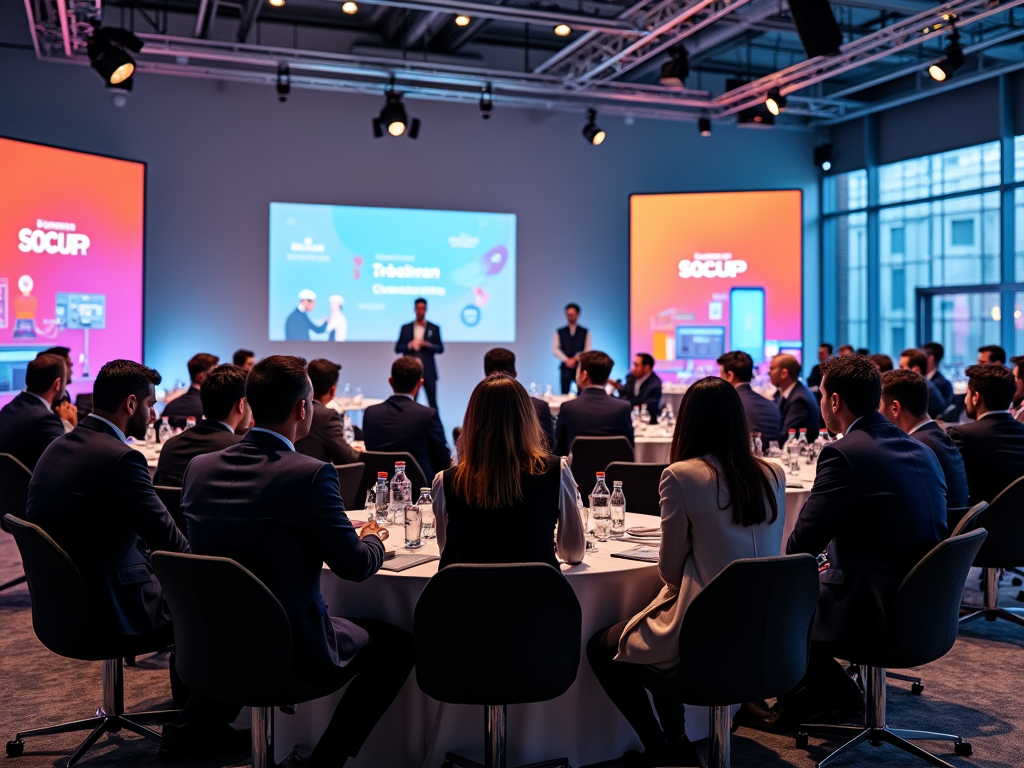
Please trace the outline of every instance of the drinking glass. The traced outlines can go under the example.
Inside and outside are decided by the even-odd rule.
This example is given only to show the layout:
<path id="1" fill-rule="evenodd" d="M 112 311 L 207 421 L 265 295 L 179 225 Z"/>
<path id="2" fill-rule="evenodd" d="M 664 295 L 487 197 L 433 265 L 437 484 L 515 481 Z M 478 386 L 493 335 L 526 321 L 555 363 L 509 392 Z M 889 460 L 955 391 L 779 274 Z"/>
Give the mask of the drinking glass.
<path id="1" fill-rule="evenodd" d="M 773 440 L 769 442 L 768 456 L 772 458 L 778 458 L 781 454 L 781 452 L 778 441 Z"/>
<path id="2" fill-rule="evenodd" d="M 594 528 L 596 537 L 599 542 L 605 542 L 609 539 L 610 519 L 610 509 L 607 505 L 603 507 L 591 507 L 591 513 L 594 523 Z"/>
<path id="3" fill-rule="evenodd" d="M 420 508 L 419 505 L 407 504 L 404 510 L 404 519 L 405 545 L 407 549 L 414 549 L 421 546 L 422 523 Z"/>

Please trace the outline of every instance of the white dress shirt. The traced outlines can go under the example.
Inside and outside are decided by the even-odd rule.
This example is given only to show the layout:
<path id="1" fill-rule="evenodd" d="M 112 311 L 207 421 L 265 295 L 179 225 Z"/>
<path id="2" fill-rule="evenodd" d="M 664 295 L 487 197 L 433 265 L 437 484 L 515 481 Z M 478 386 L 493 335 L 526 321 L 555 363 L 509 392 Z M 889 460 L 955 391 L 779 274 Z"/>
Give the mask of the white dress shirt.
<path id="1" fill-rule="evenodd" d="M 559 335 L 556 329 L 553 339 L 552 350 L 555 357 L 564 363 L 570 357 L 564 353 L 561 348 Z M 587 329 L 584 344 L 584 351 L 591 351 L 591 335 Z M 575 329 L 570 329 L 570 335 L 574 337 L 578 327 Z"/>
<path id="2" fill-rule="evenodd" d="M 274 436 L 283 442 L 290 451 L 294 452 L 295 450 L 294 443 L 283 435 L 275 431 L 269 429 L 257 427 L 252 427 L 248 432 L 263 432 Z"/>
<path id="3" fill-rule="evenodd" d="M 116 436 L 122 443 L 126 443 L 126 437 L 122 430 L 110 421 L 92 412 L 88 417 L 100 420 L 110 426 L 114 431 Z"/>
<path id="4" fill-rule="evenodd" d="M 914 434 L 917 431 L 928 424 L 933 422 L 935 420 L 929 418 L 922 421 L 909 430 L 907 434 L 910 435 Z"/>
<path id="5" fill-rule="evenodd" d="M 556 530 L 556 554 L 564 561 L 574 565 L 582 562 L 586 546 L 582 520 L 576 503 L 577 485 L 564 457 L 561 461 L 559 515 Z M 446 527 L 447 521 L 443 479 L 443 472 L 438 472 L 433 481 L 432 489 L 433 507 L 437 540 L 440 553 L 444 550 L 446 539 Z"/>
<path id="6" fill-rule="evenodd" d="M 413 340 L 421 341 L 425 338 L 426 324 L 421 325 L 417 322 L 413 322 Z"/>
<path id="7" fill-rule="evenodd" d="M 650 373 L 634 381 L 633 396 L 635 397 L 639 395 L 641 387 L 646 380 L 649 379 L 652 374 Z"/>
<path id="8" fill-rule="evenodd" d="M 794 381 L 791 385 L 784 390 L 780 390 L 780 395 L 783 400 L 787 399 L 795 387 L 797 382 Z"/>

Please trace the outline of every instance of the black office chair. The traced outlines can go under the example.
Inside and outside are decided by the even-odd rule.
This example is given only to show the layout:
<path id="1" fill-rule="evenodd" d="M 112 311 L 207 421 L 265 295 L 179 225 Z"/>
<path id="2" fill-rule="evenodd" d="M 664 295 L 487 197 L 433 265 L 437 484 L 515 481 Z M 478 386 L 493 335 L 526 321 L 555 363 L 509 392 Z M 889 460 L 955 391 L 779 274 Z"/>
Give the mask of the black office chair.
<path id="1" fill-rule="evenodd" d="M 773 697 L 793 688 L 806 673 L 811 629 L 819 592 L 818 572 L 815 558 L 806 554 L 734 561 L 709 582 L 687 608 L 680 631 L 680 664 L 662 684 L 667 692 L 687 704 L 709 707 L 709 768 L 729 768 L 730 759 L 731 704 Z"/>
<path id="2" fill-rule="evenodd" d="M 604 437 L 581 436 L 574 439 L 570 447 L 571 459 L 571 470 L 586 504 L 588 495 L 595 484 L 596 472 L 603 471 L 611 462 L 634 462 L 634 448 L 624 436 Z"/>
<path id="3" fill-rule="evenodd" d="M 616 461 L 608 464 L 605 469 L 607 483 L 611 488 L 613 481 L 622 481 L 624 494 L 627 501 L 627 511 L 660 516 L 660 478 L 667 464 L 622 462 Z"/>
<path id="4" fill-rule="evenodd" d="M 999 570 L 1012 568 L 1024 564 L 1024 478 L 1019 478 L 1008 486 L 991 501 L 987 509 L 980 512 L 966 530 L 983 528 L 990 533 L 973 564 L 984 569 L 984 607 L 962 617 L 959 623 L 966 623 L 982 617 L 991 622 L 1000 618 L 1024 627 L 1024 616 L 1017 609 L 1002 607 L 999 603 Z"/>
<path id="5" fill-rule="evenodd" d="M 395 463 L 399 461 L 406 461 L 406 475 L 412 484 L 413 493 L 417 495 L 420 488 L 430 485 L 430 479 L 426 478 L 425 473 L 416 460 L 411 454 L 403 452 L 387 452 L 365 451 L 359 454 L 360 461 L 364 464 L 363 476 L 356 497 L 362 505 L 365 501 L 367 490 L 376 483 L 378 472 L 387 472 L 389 480 L 394 476 Z"/>
<path id="6" fill-rule="evenodd" d="M 28 487 L 32 474 L 31 470 L 18 459 L 12 455 L 0 452 L 0 516 L 9 514 L 17 518 L 24 518 L 27 502 Z M 26 577 L 23 575 L 0 585 L 0 592 L 26 582 Z M 9 531 L 6 525 L 0 518 L 0 530 Z"/>
<path id="7" fill-rule="evenodd" d="M 527 563 L 506 565 L 479 565 L 459 564 L 446 567 L 430 579 L 419 598 L 414 613 L 417 682 L 424 694 L 446 703 L 481 705 L 485 707 L 485 767 L 506 768 L 506 705 L 550 700 L 566 692 L 576 679 L 581 653 L 581 607 L 570 585 L 559 571 L 547 564 Z M 444 767 L 480 768 L 481 763 L 447 752 Z M 530 768 L 568 768 L 567 757 L 531 764 Z"/>
<path id="8" fill-rule="evenodd" d="M 174 630 L 177 672 L 192 692 L 217 701 L 232 702 L 252 707 L 252 768 L 268 768 L 273 765 L 273 708 L 288 706 L 326 696 L 341 687 L 341 682 L 329 676 L 315 682 L 296 678 L 292 673 L 292 633 L 289 620 L 282 605 L 266 586 L 249 571 L 231 559 L 160 551 L 153 554 L 151 562 L 170 608 Z"/>
<path id="9" fill-rule="evenodd" d="M 88 730 L 93 731 L 67 761 L 70 768 L 105 734 L 126 729 L 157 742 L 161 736 L 143 724 L 171 722 L 179 715 L 177 710 L 165 710 L 124 713 L 123 657 L 161 649 L 141 646 L 130 638 L 98 637 L 91 621 L 91 598 L 81 573 L 61 547 L 39 527 L 7 514 L 4 519 L 15 538 L 24 562 L 31 597 L 33 629 L 40 642 L 51 651 L 64 657 L 88 661 L 103 660 L 103 702 L 96 717 L 64 724 L 19 732 L 6 746 L 7 757 L 18 757 L 24 753 L 23 738 Z"/>
<path id="10" fill-rule="evenodd" d="M 334 465 L 338 475 L 340 487 L 340 491 L 346 511 L 351 516 L 353 512 L 363 510 L 365 501 L 365 491 L 362 498 L 358 493 L 364 475 L 365 465 L 362 461 L 349 464 L 341 465 Z M 413 489 L 415 493 L 419 489 Z"/>
<path id="11" fill-rule="evenodd" d="M 915 667 L 940 659 L 953 645 L 957 637 L 959 605 L 969 569 L 988 535 L 984 528 L 945 539 L 931 550 L 909 573 L 898 588 L 890 621 L 891 629 L 884 638 L 864 645 L 839 649 L 839 656 L 865 668 L 866 692 L 865 724 L 860 726 L 804 724 L 796 737 L 797 747 L 807 747 L 808 731 L 852 735 L 851 739 L 817 764 L 819 768 L 825 768 L 841 755 L 865 740 L 875 746 L 888 743 L 936 766 L 954 768 L 949 764 L 909 740 L 953 741 L 955 754 L 968 756 L 972 753 L 971 744 L 956 735 L 924 731 L 889 728 L 886 723 L 886 669 Z"/>
<path id="12" fill-rule="evenodd" d="M 181 511 L 181 499 L 182 487 L 155 485 L 154 490 L 168 511 L 181 533 L 187 536 L 186 522 Z"/>

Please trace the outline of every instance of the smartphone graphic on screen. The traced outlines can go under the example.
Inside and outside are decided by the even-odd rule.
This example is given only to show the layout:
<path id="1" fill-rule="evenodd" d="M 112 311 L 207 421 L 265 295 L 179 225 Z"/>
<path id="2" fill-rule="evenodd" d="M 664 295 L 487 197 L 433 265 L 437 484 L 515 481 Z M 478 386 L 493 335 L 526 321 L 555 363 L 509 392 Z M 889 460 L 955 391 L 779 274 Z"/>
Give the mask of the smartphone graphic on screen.
<path id="1" fill-rule="evenodd" d="M 764 361 L 765 326 L 765 293 L 763 288 L 733 288 L 730 292 L 730 320 L 729 324 L 730 338 L 729 349 L 743 351 L 750 355 L 755 365 Z"/>

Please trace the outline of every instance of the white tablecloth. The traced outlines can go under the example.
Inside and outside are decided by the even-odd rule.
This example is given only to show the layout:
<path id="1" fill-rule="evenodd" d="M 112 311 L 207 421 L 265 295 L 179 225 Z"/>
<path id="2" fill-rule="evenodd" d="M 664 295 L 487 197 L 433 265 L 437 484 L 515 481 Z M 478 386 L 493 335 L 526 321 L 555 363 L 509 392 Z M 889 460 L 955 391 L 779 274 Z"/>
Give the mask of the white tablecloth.
<path id="1" fill-rule="evenodd" d="M 575 685 L 555 701 L 509 707 L 508 723 L 509 765 L 518 765 L 566 755 L 574 766 L 615 758 L 630 748 L 641 748 L 635 733 L 603 692 L 583 653 Z M 395 703 L 373 731 L 358 757 L 347 764 L 353 768 L 438 766 L 448 750 L 482 761 L 484 709 L 463 705 L 442 705 L 419 692 L 413 672 Z M 582 565 L 562 567 L 582 606 L 582 647 L 594 633 L 639 612 L 656 595 L 662 584 L 655 564 L 609 557 L 611 552 L 628 549 L 637 542 L 600 542 L 598 553 L 589 553 Z M 419 595 L 430 576 L 436 573 L 436 561 L 399 573 L 381 572 L 360 584 L 343 581 L 325 568 L 321 582 L 330 614 L 381 619 L 411 631 L 413 611 Z M 276 714 L 276 760 L 282 760 L 297 743 L 307 752 L 321 735 L 341 693 L 299 706 L 295 716 Z M 707 737 L 707 710 L 687 707 L 687 733 L 693 740 Z M 654 517 L 629 513 L 626 526 L 653 524 Z M 397 548 L 403 543 L 402 529 L 394 528 L 392 541 Z M 437 552 L 435 539 L 418 551 Z"/>
<path id="2" fill-rule="evenodd" d="M 539 398 L 548 403 L 552 415 L 556 417 L 559 414 L 561 405 L 570 400 L 575 399 L 575 395 L 553 395 L 549 397 L 542 396 Z"/>
<path id="3" fill-rule="evenodd" d="M 363 411 L 368 407 L 382 403 L 385 400 L 374 398 L 364 398 L 358 403 L 351 399 L 336 398 L 332 401 L 327 406 L 339 412 L 358 412 Z"/>

